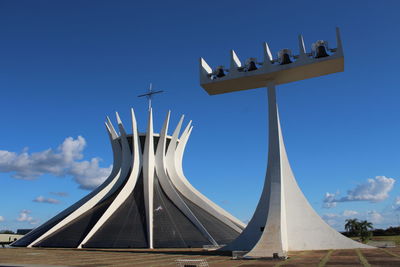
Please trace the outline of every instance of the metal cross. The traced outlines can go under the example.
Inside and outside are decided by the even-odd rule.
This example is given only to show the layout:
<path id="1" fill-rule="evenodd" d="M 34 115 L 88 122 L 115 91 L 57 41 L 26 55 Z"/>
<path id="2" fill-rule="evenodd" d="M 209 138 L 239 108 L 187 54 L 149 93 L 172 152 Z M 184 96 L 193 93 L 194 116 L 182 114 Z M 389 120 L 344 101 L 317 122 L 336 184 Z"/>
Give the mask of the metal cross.
<path id="1" fill-rule="evenodd" d="M 152 105 L 152 96 L 155 94 L 165 92 L 162 90 L 156 91 L 152 91 L 152 83 L 150 83 L 149 92 L 145 94 L 139 95 L 137 96 L 140 97 L 145 97 L 143 96 L 147 97 L 147 98 L 149 102 L 149 110 L 151 109 Z"/>

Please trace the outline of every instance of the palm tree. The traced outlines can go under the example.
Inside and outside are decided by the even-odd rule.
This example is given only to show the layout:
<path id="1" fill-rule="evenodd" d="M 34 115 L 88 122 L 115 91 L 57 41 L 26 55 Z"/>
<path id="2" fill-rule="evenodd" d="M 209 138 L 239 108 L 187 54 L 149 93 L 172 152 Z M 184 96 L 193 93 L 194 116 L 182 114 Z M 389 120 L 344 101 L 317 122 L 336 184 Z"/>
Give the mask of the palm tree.
<path id="1" fill-rule="evenodd" d="M 372 223 L 365 220 L 360 222 L 359 223 L 358 227 L 359 229 L 359 234 L 362 242 L 364 243 L 370 239 L 372 235 L 372 233 L 373 232 L 369 231 L 373 229 L 373 225 Z"/>
<path id="2" fill-rule="evenodd" d="M 356 219 L 346 219 L 345 229 L 348 235 L 351 236 L 357 236 L 358 232 L 359 232 L 358 228 L 359 224 L 359 221 Z"/>

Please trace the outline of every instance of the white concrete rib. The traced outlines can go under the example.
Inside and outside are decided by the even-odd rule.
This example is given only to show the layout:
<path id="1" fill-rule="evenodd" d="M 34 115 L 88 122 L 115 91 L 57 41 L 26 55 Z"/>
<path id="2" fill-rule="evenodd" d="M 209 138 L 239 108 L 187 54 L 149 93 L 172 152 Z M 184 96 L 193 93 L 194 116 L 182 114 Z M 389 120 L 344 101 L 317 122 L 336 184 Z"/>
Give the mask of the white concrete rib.
<path id="1" fill-rule="evenodd" d="M 118 190 L 128 177 L 129 174 L 131 170 L 132 159 L 132 155 L 127 137 L 127 134 L 124 127 L 121 119 L 118 112 L 116 112 L 116 117 L 120 134 L 119 142 L 120 141 L 121 142 L 122 150 L 122 156 L 121 171 L 119 179 L 116 182 L 112 188 L 101 200 L 102 201 L 106 199 L 116 191 Z"/>
<path id="2" fill-rule="evenodd" d="M 166 154 L 167 171 L 171 180 L 171 181 L 178 191 L 195 204 L 223 222 L 240 233 L 244 227 L 244 224 L 235 218 L 211 201 L 192 186 L 183 174 L 182 165 L 183 152 L 189 136 L 191 124 L 191 122 L 188 124 L 181 137 L 181 139 L 178 144 L 178 137 L 182 124 L 183 118 L 185 117 L 182 116 L 172 136 L 171 141 Z"/>
<path id="3" fill-rule="evenodd" d="M 112 170 L 109 176 L 105 181 L 105 182 L 83 198 L 78 201 L 52 218 L 45 223 L 41 225 L 37 228 L 26 235 L 21 239 L 17 242 L 23 241 L 24 238 L 29 238 L 29 236 L 37 231 L 39 231 L 44 228 L 63 217 L 65 217 L 84 203 L 103 188 L 112 180 L 111 178 L 118 172 L 119 168 L 117 159 L 120 157 L 120 147 L 118 142 L 114 139 L 118 137 L 113 137 L 107 124 L 105 122 L 107 132 L 110 139 L 110 142 L 112 146 L 113 155 L 114 157 Z M 32 241 L 28 246 L 33 243 Z"/>
<path id="4" fill-rule="evenodd" d="M 149 117 L 146 137 L 143 156 L 143 176 L 144 196 L 145 208 L 146 212 L 147 232 L 147 236 L 149 248 L 153 248 L 153 204 L 154 196 L 153 198 L 154 190 L 154 181 L 155 165 L 154 146 L 153 125 L 152 110 L 150 107 L 149 112 Z"/>
<path id="5" fill-rule="evenodd" d="M 120 137 L 108 117 L 105 124 L 112 146 L 114 157 L 113 168 L 110 175 L 104 183 L 83 199 L 70 208 L 64 211 L 64 218 L 58 223 L 30 244 L 30 247 L 39 244 L 93 208 L 98 204 L 112 196 L 116 191 L 120 190 L 114 200 L 79 244 L 78 248 L 84 247 L 107 222 L 134 190 L 141 171 L 143 171 L 143 184 L 146 220 L 147 237 L 149 248 L 153 248 L 154 184 L 154 175 L 157 175 L 160 185 L 167 196 L 194 225 L 211 244 L 218 245 L 217 243 L 204 226 L 187 205 L 179 193 L 183 194 L 188 199 L 230 227 L 240 232 L 243 227 L 235 223 L 235 218 L 228 213 L 226 217 L 225 211 L 206 198 L 189 183 L 183 173 L 182 164 L 183 155 L 187 141 L 193 128 L 190 121 L 179 140 L 178 138 L 184 117 L 182 116 L 174 132 L 172 138 L 167 136 L 170 115 L 169 111 L 161 132 L 156 152 L 154 150 L 154 136 L 159 136 L 153 132 L 153 118 L 151 108 L 149 112 L 149 118 L 144 149 L 142 154 L 136 119 L 132 108 L 132 150 L 129 146 L 128 137 L 118 113 L 116 113 Z M 169 147 L 166 150 L 167 138 L 171 138 Z M 52 218 L 53 222 L 63 214 Z M 228 217 L 233 217 L 233 221 Z"/>
<path id="6" fill-rule="evenodd" d="M 106 124 L 108 128 L 108 132 L 112 135 L 113 139 L 119 138 L 118 137 L 118 136 L 117 132 L 116 132 L 114 127 L 109 117 L 107 115 L 106 119 L 107 118 Z"/>
<path id="7" fill-rule="evenodd" d="M 167 138 L 168 124 L 169 126 L 170 111 L 169 111 L 165 120 L 159 139 L 155 157 L 156 163 L 156 172 L 160 182 L 161 186 L 168 197 L 179 209 L 196 227 L 202 234 L 206 238 L 214 245 L 218 245 L 217 243 L 202 224 L 193 213 L 180 196 L 176 191 L 169 178 L 168 177 L 165 157 Z M 169 144 L 172 145 L 172 143 Z"/>
<path id="8" fill-rule="evenodd" d="M 131 109 L 132 127 L 132 149 L 133 159 L 131 163 L 131 172 L 128 179 L 126 183 L 117 196 L 101 217 L 82 241 L 77 248 L 82 248 L 95 234 L 108 220 L 118 209 L 126 200 L 133 191 L 136 185 L 140 173 L 142 157 L 141 156 L 137 124 L 133 109 Z"/>
<path id="9" fill-rule="evenodd" d="M 106 126 L 112 145 L 114 157 L 114 161 L 113 168 L 110 175 L 106 180 L 106 181 L 87 196 L 78 202 L 79 206 L 75 204 L 71 208 L 66 210 L 59 215 L 66 213 L 75 207 L 74 211 L 73 211 L 63 219 L 55 225 L 49 229 L 43 234 L 28 245 L 27 247 L 31 247 L 35 245 L 44 240 L 52 234 L 59 230 L 78 217 L 93 207 L 110 191 L 118 179 L 120 178 L 122 161 L 121 154 L 121 146 L 116 138 L 118 138 L 118 136 L 114 129 L 111 122 L 108 122 L 107 127 Z"/>

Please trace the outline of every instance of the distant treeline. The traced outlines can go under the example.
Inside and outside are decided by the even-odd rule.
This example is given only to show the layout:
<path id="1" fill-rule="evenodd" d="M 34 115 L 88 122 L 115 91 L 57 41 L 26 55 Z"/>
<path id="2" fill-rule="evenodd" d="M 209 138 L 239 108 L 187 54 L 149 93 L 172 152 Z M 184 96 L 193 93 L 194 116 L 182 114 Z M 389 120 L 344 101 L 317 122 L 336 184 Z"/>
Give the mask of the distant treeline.
<path id="1" fill-rule="evenodd" d="M 372 230 L 374 236 L 387 236 L 400 235 L 400 227 L 390 227 L 386 229 L 376 229 Z"/>
<path id="2" fill-rule="evenodd" d="M 17 229 L 17 230 L 15 233 L 14 231 L 5 229 L 6 230 L 0 230 L 0 234 L 11 234 L 24 235 L 31 231 L 33 229 Z"/>
<path id="3" fill-rule="evenodd" d="M 371 230 L 373 236 L 391 236 L 400 235 L 400 227 L 390 227 L 386 229 L 375 229 Z M 348 232 L 340 232 L 344 235 L 348 237 L 351 237 L 355 235 L 353 235 Z"/>

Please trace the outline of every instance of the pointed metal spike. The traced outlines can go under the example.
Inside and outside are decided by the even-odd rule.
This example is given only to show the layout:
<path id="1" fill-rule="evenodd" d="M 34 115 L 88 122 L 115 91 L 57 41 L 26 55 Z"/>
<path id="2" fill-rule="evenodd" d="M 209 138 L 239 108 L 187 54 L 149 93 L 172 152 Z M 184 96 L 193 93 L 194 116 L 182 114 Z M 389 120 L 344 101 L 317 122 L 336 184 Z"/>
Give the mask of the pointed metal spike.
<path id="1" fill-rule="evenodd" d="M 304 43 L 304 39 L 302 35 L 301 34 L 298 36 L 299 48 L 299 53 L 300 55 L 304 55 L 306 52 L 306 51 Z"/>
<path id="2" fill-rule="evenodd" d="M 267 42 L 264 42 L 263 46 L 264 52 L 264 64 L 271 64 L 271 62 L 273 59 L 270 49 Z"/>
<path id="3" fill-rule="evenodd" d="M 210 74 L 212 73 L 212 69 L 211 68 L 203 58 L 200 58 L 200 68 L 203 73 L 204 71 L 204 74 Z"/>
<path id="4" fill-rule="evenodd" d="M 242 65 L 242 64 L 238 56 L 237 55 L 234 50 L 231 50 L 231 55 L 230 68 L 232 69 L 236 69 L 243 66 Z"/>

